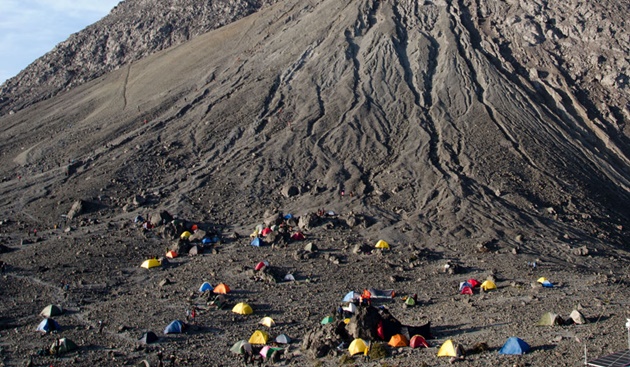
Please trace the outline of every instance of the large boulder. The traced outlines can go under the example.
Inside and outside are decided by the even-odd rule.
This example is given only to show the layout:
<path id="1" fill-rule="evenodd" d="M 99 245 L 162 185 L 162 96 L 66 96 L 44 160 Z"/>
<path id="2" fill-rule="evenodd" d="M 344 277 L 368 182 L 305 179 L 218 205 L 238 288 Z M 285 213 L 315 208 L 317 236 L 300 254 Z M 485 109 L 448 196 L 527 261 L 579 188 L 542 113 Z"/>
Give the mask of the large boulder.
<path id="1" fill-rule="evenodd" d="M 158 232 L 162 237 L 162 238 L 167 239 L 173 240 L 178 239 L 178 233 L 176 228 L 172 223 L 168 223 L 167 225 L 159 227 Z"/>
<path id="2" fill-rule="evenodd" d="M 312 228 L 318 224 L 319 218 L 316 214 L 312 213 L 308 213 L 308 214 L 300 216 L 298 223 L 298 227 L 302 229 L 303 230 L 307 230 Z"/>
<path id="3" fill-rule="evenodd" d="M 174 220 L 173 216 L 168 213 L 168 212 L 164 210 L 164 211 L 152 213 L 149 217 L 149 220 L 154 227 L 157 227 L 164 224 L 168 224 Z"/>
<path id="4" fill-rule="evenodd" d="M 67 214 L 67 219 L 71 220 L 75 217 L 81 214 L 82 214 L 85 209 L 86 203 L 82 200 L 77 200 L 72 206 L 70 210 Z"/>
<path id="5" fill-rule="evenodd" d="M 175 251 L 177 254 L 181 254 L 188 253 L 190 249 L 190 245 L 188 241 L 180 240 L 177 241 L 171 244 L 170 249 L 171 250 Z"/>
<path id="6" fill-rule="evenodd" d="M 322 325 L 318 325 L 316 330 L 306 333 L 303 339 L 302 346 L 303 349 L 308 351 L 312 358 L 320 358 L 328 355 L 331 351 L 335 351 L 337 347 L 343 342 L 349 343 L 351 341 L 345 329 L 345 323 L 338 321 Z"/>
<path id="7" fill-rule="evenodd" d="M 290 185 L 286 185 L 288 186 L 284 186 L 281 191 L 282 195 L 287 198 L 293 197 L 299 195 L 300 191 L 299 190 L 296 186 Z"/>
<path id="8" fill-rule="evenodd" d="M 267 210 L 266 212 L 265 210 L 264 218 L 263 222 L 265 226 L 269 227 L 274 225 L 278 225 L 282 222 L 283 218 L 281 213 L 279 211 L 271 210 Z"/>
<path id="9" fill-rule="evenodd" d="M 193 242 L 194 241 L 201 241 L 206 236 L 207 232 L 203 230 L 199 229 L 198 229 L 189 237 L 189 241 Z"/>

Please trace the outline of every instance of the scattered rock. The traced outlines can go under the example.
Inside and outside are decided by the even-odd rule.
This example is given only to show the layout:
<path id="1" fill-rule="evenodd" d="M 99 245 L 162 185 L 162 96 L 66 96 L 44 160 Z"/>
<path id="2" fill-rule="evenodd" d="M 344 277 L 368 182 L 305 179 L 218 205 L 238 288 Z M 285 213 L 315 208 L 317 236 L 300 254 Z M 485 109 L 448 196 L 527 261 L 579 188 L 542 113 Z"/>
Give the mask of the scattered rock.
<path id="1" fill-rule="evenodd" d="M 317 247 L 314 243 L 310 242 L 311 243 L 306 244 L 304 248 L 304 251 L 311 253 L 319 252 Z"/>
<path id="2" fill-rule="evenodd" d="M 572 251 L 573 254 L 577 256 L 587 256 L 589 253 L 589 251 L 586 245 L 583 246 L 578 248 L 574 248 Z"/>
<path id="3" fill-rule="evenodd" d="M 82 214 L 85 206 L 85 202 L 82 200 L 78 200 L 76 201 L 75 201 L 70 210 L 67 214 L 67 220 L 71 220 L 77 216 Z"/>
<path id="4" fill-rule="evenodd" d="M 308 230 L 314 227 L 319 220 L 319 218 L 316 214 L 312 213 L 311 213 L 304 215 L 300 216 L 298 223 L 298 227 L 299 227 L 303 230 Z"/>
<path id="5" fill-rule="evenodd" d="M 207 233 L 206 231 L 199 229 L 198 229 L 189 237 L 189 241 L 201 241 L 205 236 L 206 238 Z"/>
<path id="6" fill-rule="evenodd" d="M 572 319 L 574 323 L 580 325 L 588 323 L 586 319 L 581 312 L 577 310 L 573 310 L 570 315 L 570 319 Z"/>
<path id="7" fill-rule="evenodd" d="M 299 195 L 299 189 L 295 186 L 289 185 L 282 188 L 282 195 L 288 198 L 293 197 Z"/>
<path id="8" fill-rule="evenodd" d="M 132 204 L 137 207 L 144 205 L 146 202 L 146 198 L 141 195 L 134 195 L 131 201 Z"/>

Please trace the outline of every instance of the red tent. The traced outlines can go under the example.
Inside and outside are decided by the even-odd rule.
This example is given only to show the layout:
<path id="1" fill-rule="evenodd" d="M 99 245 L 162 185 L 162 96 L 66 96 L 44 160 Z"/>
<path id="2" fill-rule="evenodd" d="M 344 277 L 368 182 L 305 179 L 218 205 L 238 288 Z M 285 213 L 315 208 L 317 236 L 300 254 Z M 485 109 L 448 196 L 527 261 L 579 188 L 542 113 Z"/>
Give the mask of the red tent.
<path id="1" fill-rule="evenodd" d="M 381 320 L 379 320 L 379 322 L 377 326 L 377 334 L 381 340 L 385 340 L 384 330 L 383 325 L 383 321 Z"/>
<path id="2" fill-rule="evenodd" d="M 263 267 L 267 267 L 269 266 L 269 262 L 265 261 L 261 261 L 255 266 L 255 270 L 258 271 L 260 271 Z"/>
<path id="3" fill-rule="evenodd" d="M 474 295 L 473 294 L 473 292 L 471 288 L 467 286 L 466 286 L 462 288 L 461 293 L 462 294 Z"/>
<path id="4" fill-rule="evenodd" d="M 304 240 L 305 238 L 304 234 L 300 232 L 296 232 L 290 237 L 294 240 Z"/>
<path id="5" fill-rule="evenodd" d="M 261 235 L 264 237 L 268 235 L 268 234 L 272 232 L 271 228 L 267 227 L 262 230 Z"/>
<path id="6" fill-rule="evenodd" d="M 466 281 L 473 287 L 471 288 L 475 288 L 481 285 L 482 284 L 478 281 L 472 278 Z"/>
<path id="7" fill-rule="evenodd" d="M 429 346 L 423 336 L 419 335 L 414 335 L 411 339 L 409 343 L 409 347 L 415 348 L 422 347 L 429 348 Z"/>

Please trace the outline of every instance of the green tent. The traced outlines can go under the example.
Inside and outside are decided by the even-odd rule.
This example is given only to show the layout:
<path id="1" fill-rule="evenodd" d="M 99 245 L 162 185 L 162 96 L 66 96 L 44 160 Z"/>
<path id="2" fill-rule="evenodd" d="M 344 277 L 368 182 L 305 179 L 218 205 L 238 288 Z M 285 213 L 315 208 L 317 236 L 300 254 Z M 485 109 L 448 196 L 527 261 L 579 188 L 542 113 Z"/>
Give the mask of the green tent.
<path id="1" fill-rule="evenodd" d="M 329 323 L 331 323 L 335 320 L 334 319 L 332 316 L 328 316 L 324 318 L 323 318 L 320 323 L 323 325 L 325 325 Z"/>
<path id="2" fill-rule="evenodd" d="M 406 301 L 405 299 L 405 304 L 408 306 L 415 306 L 416 304 L 416 303 L 415 299 L 411 297 L 407 297 Z"/>
<path id="3" fill-rule="evenodd" d="M 543 315 L 539 321 L 538 320 L 537 326 L 546 326 L 563 325 L 564 323 L 563 319 L 558 315 L 554 313 L 550 312 L 548 312 Z"/>
<path id="4" fill-rule="evenodd" d="M 246 353 L 244 352 L 252 353 L 252 346 L 248 341 L 244 340 L 241 340 L 237 342 L 230 348 L 230 351 L 236 354 L 237 354 L 241 355 Z"/>
<path id="5" fill-rule="evenodd" d="M 60 306 L 54 305 L 50 305 L 46 306 L 40 313 L 41 316 L 48 318 L 59 315 L 63 314 L 63 310 Z"/>
<path id="6" fill-rule="evenodd" d="M 51 345 L 50 350 L 51 354 L 55 355 L 55 353 L 57 354 L 61 354 L 69 352 L 78 349 L 78 347 L 74 342 L 69 339 L 65 338 L 60 338 L 62 339 L 59 339 Z"/>

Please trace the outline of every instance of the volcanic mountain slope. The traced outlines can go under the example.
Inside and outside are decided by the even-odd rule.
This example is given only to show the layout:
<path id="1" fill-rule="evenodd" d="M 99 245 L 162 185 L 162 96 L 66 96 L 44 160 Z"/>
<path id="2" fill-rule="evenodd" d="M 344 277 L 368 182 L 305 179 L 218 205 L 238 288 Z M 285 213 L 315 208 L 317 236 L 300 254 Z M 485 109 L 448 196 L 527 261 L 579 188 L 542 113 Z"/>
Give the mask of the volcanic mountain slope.
<path id="1" fill-rule="evenodd" d="M 462 2 L 417 3 L 413 2 L 346 1 L 309 3 L 286 1 L 228 26 L 142 60 L 53 99 L 2 119 L 3 175 L 9 180 L 2 184 L 2 207 L 34 214 L 43 206 L 63 215 L 68 207 L 57 202 L 107 194 L 119 198 L 150 190 L 160 190 L 165 207 L 179 208 L 185 203 L 204 209 L 218 205 L 225 211 L 222 220 L 234 223 L 240 211 L 276 206 L 294 210 L 312 210 L 323 206 L 385 218 L 375 229 L 419 233 L 430 238 L 497 238 L 537 228 L 552 228 L 554 237 L 581 228 L 580 236 L 590 234 L 622 240 L 627 217 L 629 180 L 627 148 L 622 135 L 610 136 L 598 121 L 592 121 L 573 95 L 562 72 L 548 65 L 545 79 L 528 80 L 516 71 L 524 67 L 503 57 Z M 290 184 L 302 193 L 287 200 L 280 191 Z M 63 169 L 71 159 L 78 171 L 65 178 Z M 339 202 L 340 191 L 347 193 L 347 200 Z"/>
<path id="2" fill-rule="evenodd" d="M 68 90 L 124 65 L 158 51 L 184 42 L 208 31 L 222 26 L 258 10 L 265 4 L 273 3 L 276 1 L 238 0 L 223 0 L 205 1 L 183 0 L 155 1 L 129 0 L 122 1 L 102 20 L 71 36 L 3 85 L 0 100 L 0 113 L 7 113 L 11 110 L 19 110 L 38 101 L 49 98 L 63 91 Z"/>
<path id="3" fill-rule="evenodd" d="M 595 120 L 613 136 L 620 134 L 627 139 L 629 132 L 627 122 L 630 117 L 629 82 L 629 63 L 627 56 L 630 51 L 625 22 L 628 9 L 625 4 L 612 1 L 598 2 L 554 2 L 529 0 L 508 2 L 462 1 L 465 25 L 482 35 L 473 38 L 473 42 L 484 41 L 483 49 L 493 50 L 490 54 L 499 54 L 512 65 L 504 65 L 510 72 L 536 83 L 541 78 L 558 93 L 560 98 L 571 98 L 577 101 L 591 120 Z M 128 0 L 122 2 L 103 20 L 72 36 L 3 85 L 0 97 L 0 114 L 19 110 L 35 102 L 48 98 L 155 52 L 186 41 L 209 30 L 222 26 L 276 2 L 278 0 L 202 1 L 181 0 L 153 1 Z M 420 8 L 434 4 L 414 2 L 412 6 Z M 561 91 L 571 89 L 569 95 Z"/>

